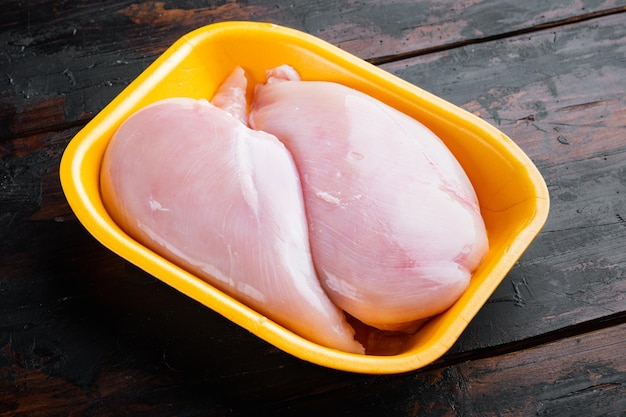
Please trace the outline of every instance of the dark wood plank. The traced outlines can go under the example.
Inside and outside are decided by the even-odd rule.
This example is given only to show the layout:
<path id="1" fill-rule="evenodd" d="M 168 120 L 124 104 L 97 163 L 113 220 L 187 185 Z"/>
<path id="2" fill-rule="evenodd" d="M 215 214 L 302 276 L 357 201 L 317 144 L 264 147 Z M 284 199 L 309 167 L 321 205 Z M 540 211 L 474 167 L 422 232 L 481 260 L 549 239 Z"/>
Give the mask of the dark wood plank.
<path id="1" fill-rule="evenodd" d="M 322 388 L 329 391 L 364 377 L 330 370 L 303 362 L 271 346 L 225 319 L 127 263 L 100 245 L 75 221 L 41 221 L 24 220 L 14 222 L 9 232 L 0 243 L 0 291 L 3 301 L 0 305 L 0 416 L 15 415 L 19 410 L 29 415 L 65 415 L 74 410 L 99 416 L 115 410 L 147 410 L 152 415 L 184 414 L 196 408 L 199 414 L 224 415 L 218 411 L 250 401 L 280 401 L 286 396 L 307 394 Z M 168 412 L 168 404 L 175 405 L 175 413 Z"/>
<path id="2" fill-rule="evenodd" d="M 583 7 L 574 1 L 515 4 L 486 2 L 387 2 L 373 11 L 354 3 L 296 2 L 271 8 L 268 2 L 231 2 L 200 7 L 182 2 L 172 3 L 12 1 L 0 17 L 0 66 L 9 68 L 0 84 L 0 416 L 131 415 L 372 415 L 619 415 L 626 407 L 625 258 L 623 248 L 626 232 L 626 109 L 624 102 L 626 12 L 578 22 L 600 11 L 623 6 L 624 2 L 606 1 Z M 91 238 L 71 214 L 58 182 L 58 163 L 63 149 L 82 124 L 104 105 L 174 39 L 195 25 L 236 18 L 271 21 L 305 29 L 365 57 L 430 52 L 426 55 L 387 64 L 383 67 L 460 105 L 500 127 L 532 157 L 547 180 L 552 196 L 552 211 L 546 227 L 446 357 L 424 370 L 401 375 L 371 376 L 339 372 L 304 363 L 276 349 L 120 259 Z M 565 19 L 577 24 L 525 33 L 526 29 Z M 483 39 L 507 32 L 507 39 Z M 611 327 L 587 333 L 598 326 Z"/>
<path id="3" fill-rule="evenodd" d="M 560 341 L 537 348 L 417 373 L 413 375 L 379 377 L 360 382 L 343 390 L 341 404 L 329 400 L 327 395 L 296 399 L 270 408 L 271 415 L 319 415 L 320 410 L 337 415 L 353 415 L 352 410 L 358 409 L 358 415 L 439 416 L 503 416 L 527 416 L 531 415 L 568 416 L 576 415 L 595 416 L 621 416 L 626 407 L 626 325 Z"/>
<path id="4" fill-rule="evenodd" d="M 626 13 L 552 30 L 458 49 L 390 64 L 384 68 L 479 115 L 500 128 L 521 146 L 536 164 L 546 180 L 551 194 L 551 213 L 543 231 L 464 334 L 456 348 L 462 351 L 492 344 L 497 340 L 518 340 L 565 326 L 624 311 L 626 288 L 626 259 L 623 248 L 626 237 L 626 103 L 624 99 L 626 72 L 623 45 L 626 40 Z"/>
<path id="5" fill-rule="evenodd" d="M 40 0 L 26 3 L 15 1 L 4 2 L 0 23 L 1 67 L 6 68 L 0 80 L 0 139 L 21 136 L 85 121 L 99 111 L 176 39 L 197 27 L 224 20 L 245 20 L 273 22 L 309 32 L 364 58 L 370 59 L 398 54 L 410 54 L 461 42 L 466 42 L 570 19 L 626 9 L 626 0 L 608 0 L 583 6 L 572 0 L 562 2 L 558 7 L 548 2 L 534 0 L 521 3 L 506 1 L 460 1 L 445 0 L 422 2 L 399 0 L 364 5 L 352 2 L 316 1 L 300 1 L 281 4 L 264 0 L 253 2 L 214 2 L 201 8 L 194 2 L 179 1 L 175 4 L 155 1 L 139 2 L 112 0 L 100 2 L 60 2 L 53 0 Z"/>
<path id="6" fill-rule="evenodd" d="M 323 414 L 372 416 L 535 415 L 619 415 L 626 402 L 626 324 L 561 340 L 531 349 L 398 375 L 370 376 L 339 372 L 301 362 L 266 344 L 104 251 L 94 250 L 97 245 L 75 222 L 36 222 L 20 232 L 35 247 L 29 252 L 40 256 L 35 266 L 27 256 L 3 255 L 2 265 L 30 263 L 33 277 L 39 274 L 48 278 L 22 281 L 4 266 L 1 288 L 5 294 L 17 290 L 9 305 L 2 305 L 0 359 L 0 416 L 12 416 L 20 412 L 30 416 L 71 415 L 193 415 L 224 416 L 257 414 L 310 416 Z M 74 245 L 93 257 L 89 265 L 80 266 L 81 253 Z M 60 239 L 54 250 L 49 250 L 52 235 Z"/>
<path id="7" fill-rule="evenodd" d="M 547 415 L 554 416 L 587 415 L 620 416 L 626 408 L 626 324 L 605 330 L 545 345 L 535 349 L 474 362 L 467 362 L 458 367 L 460 383 L 467 391 L 467 396 L 473 400 L 471 404 L 465 403 L 467 414 L 482 415 Z"/>

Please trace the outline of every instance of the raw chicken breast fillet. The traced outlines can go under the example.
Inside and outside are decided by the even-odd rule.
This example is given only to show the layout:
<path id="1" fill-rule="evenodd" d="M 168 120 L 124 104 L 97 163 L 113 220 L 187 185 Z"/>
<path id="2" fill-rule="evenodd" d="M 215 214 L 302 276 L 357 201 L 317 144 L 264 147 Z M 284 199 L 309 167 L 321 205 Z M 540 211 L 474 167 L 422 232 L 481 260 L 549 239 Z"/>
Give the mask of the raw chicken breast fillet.
<path id="1" fill-rule="evenodd" d="M 337 83 L 301 80 L 293 68 L 282 66 L 268 72 L 267 82 L 256 87 L 249 118 L 251 127 L 274 135 L 285 144 L 293 156 L 301 178 L 314 263 L 323 286 L 334 303 L 366 324 L 385 330 L 408 329 L 419 320 L 446 310 L 467 288 L 472 273 L 487 252 L 488 242 L 476 195 L 463 169 L 439 138 L 417 121 L 371 97 Z"/>
<path id="2" fill-rule="evenodd" d="M 312 262 L 300 181 L 292 158 L 283 145 L 272 135 L 246 127 L 246 79 L 241 69 L 236 69 L 213 99 L 219 108 L 205 100 L 182 98 L 167 99 L 144 108 L 127 119 L 115 134 L 106 152 L 101 173 L 102 196 L 107 209 L 117 224 L 133 238 L 184 269 L 209 282 L 249 307 L 308 339 L 326 346 L 344 351 L 362 353 L 364 348 L 355 340 L 352 328 L 347 324 L 343 312 L 330 301 L 319 283 Z"/>

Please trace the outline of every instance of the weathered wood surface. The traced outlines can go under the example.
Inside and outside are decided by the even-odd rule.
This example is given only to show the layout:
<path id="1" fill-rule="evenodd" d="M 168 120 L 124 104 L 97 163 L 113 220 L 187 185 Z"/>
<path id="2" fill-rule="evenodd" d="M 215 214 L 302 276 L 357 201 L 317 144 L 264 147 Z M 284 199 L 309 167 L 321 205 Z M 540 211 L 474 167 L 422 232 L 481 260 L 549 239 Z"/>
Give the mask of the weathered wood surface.
<path id="1" fill-rule="evenodd" d="M 0 416 L 28 415 L 244 415 L 264 413 L 277 415 L 620 415 L 625 408 L 626 364 L 626 118 L 626 1 L 493 2 L 478 1 L 310 2 L 216 2 L 209 5 L 190 2 L 4 2 L 0 22 L 0 230 Z M 391 72 L 477 114 L 502 129 L 524 149 L 543 173 L 551 193 L 551 213 L 545 228 L 471 324 L 448 355 L 425 370 L 394 376 L 353 375 L 304 363 L 272 347 L 113 255 L 87 234 L 70 212 L 58 182 L 58 163 L 66 144 L 82 126 L 179 36 L 200 25 L 231 19 L 270 21 L 308 31 L 375 63 Z"/>
<path id="2" fill-rule="evenodd" d="M 191 2 L 163 2 L 102 1 L 97 4 L 48 0 L 27 3 L 5 0 L 0 18 L 0 43 L 3 47 L 0 62 L 0 68 L 7 66 L 0 81 L 0 138 L 19 136 L 86 120 L 99 111 L 164 50 L 183 34 L 200 26 L 226 20 L 247 20 L 272 22 L 309 32 L 365 59 L 391 59 L 399 54 L 408 56 L 460 43 L 469 42 L 565 21 L 601 14 L 623 12 L 626 8 L 626 0 L 585 1 L 565 0 L 555 3 L 536 0 L 522 2 L 510 1 L 409 1 L 405 0 L 362 2 L 311 1 L 305 0 L 277 4 L 265 0 L 248 2 L 222 1 L 200 7 Z"/>
<path id="3" fill-rule="evenodd" d="M 65 285 L 75 288 L 64 294 L 80 293 L 62 301 L 33 288 L 40 295 L 31 300 L 44 304 L 21 331 L 30 337 L 13 339 L 1 349 L 5 363 L 0 370 L 0 391 L 4 396 L 0 416 L 14 416 L 17 409 L 29 416 L 72 415 L 147 415 L 151 416 L 190 415 L 216 416 L 235 415 L 311 416 L 326 413 L 331 415 L 466 416 L 474 415 L 621 416 L 626 402 L 626 324 L 618 325 L 503 355 L 491 355 L 455 364 L 444 364 L 408 374 L 381 376 L 366 376 L 339 372 L 303 363 L 256 340 L 159 283 L 148 281 L 137 272 L 133 283 L 76 282 L 77 276 Z M 116 267 L 107 267 L 97 262 L 93 265 L 114 275 L 120 274 Z M 162 302 L 172 303 L 172 309 L 162 309 Z M 116 292 L 121 288 L 128 293 L 122 298 Z M 34 321 L 44 329 L 30 327 Z M 125 271 L 126 276 L 132 278 L 135 272 Z M 136 303 L 142 293 L 144 302 Z M 69 317 L 73 311 L 79 318 Z"/>

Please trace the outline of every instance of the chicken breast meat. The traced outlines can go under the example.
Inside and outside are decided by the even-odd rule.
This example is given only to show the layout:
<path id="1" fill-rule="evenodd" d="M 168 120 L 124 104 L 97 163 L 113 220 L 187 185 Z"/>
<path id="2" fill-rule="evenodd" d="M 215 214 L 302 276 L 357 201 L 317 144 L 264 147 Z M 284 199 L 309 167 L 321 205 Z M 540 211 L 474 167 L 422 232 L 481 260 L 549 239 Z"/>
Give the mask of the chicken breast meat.
<path id="1" fill-rule="evenodd" d="M 282 66 L 267 72 L 267 82 L 256 87 L 249 118 L 251 128 L 275 135 L 287 147 L 294 159 L 301 178 L 314 264 L 323 287 L 336 305 L 366 324 L 385 330 L 410 329 L 422 319 L 443 312 L 467 289 L 472 274 L 487 252 L 488 241 L 476 194 L 465 172 L 442 141 L 418 121 L 365 94 L 337 83 L 320 81 L 302 81 L 294 68 Z"/>
<path id="2" fill-rule="evenodd" d="M 331 302 L 319 282 L 312 261 L 300 180 L 291 155 L 280 141 L 273 135 L 246 127 L 246 80 L 242 70 L 237 68 L 213 98 L 213 102 L 188 98 L 172 98 L 155 103 L 135 113 L 121 125 L 107 148 L 101 171 L 102 196 L 107 209 L 118 225 L 136 240 L 184 269 L 207 281 L 239 301 L 307 339 L 329 347 L 348 352 L 363 353 L 364 349 L 354 338 L 354 333 L 341 310 Z"/>
<path id="3" fill-rule="evenodd" d="M 246 98 L 247 81 L 243 70 L 236 67 L 210 101 L 187 98 L 169 98 L 137 111 L 119 127 L 106 151 L 101 172 L 101 186 L 104 203 L 115 222 L 133 238 L 184 269 L 209 282 L 242 303 L 309 340 L 341 351 L 365 353 L 344 313 L 348 313 L 363 339 L 372 340 L 372 351 L 396 352 L 399 339 L 388 339 L 386 331 L 412 332 L 425 319 L 448 309 L 467 288 L 472 274 L 488 251 L 487 235 L 476 194 L 466 174 L 442 141 L 418 121 L 365 94 L 333 82 L 303 81 L 294 68 L 284 65 L 268 71 L 266 82 L 255 87 L 250 107 Z M 363 324 L 379 330 L 381 334 L 364 329 Z"/>

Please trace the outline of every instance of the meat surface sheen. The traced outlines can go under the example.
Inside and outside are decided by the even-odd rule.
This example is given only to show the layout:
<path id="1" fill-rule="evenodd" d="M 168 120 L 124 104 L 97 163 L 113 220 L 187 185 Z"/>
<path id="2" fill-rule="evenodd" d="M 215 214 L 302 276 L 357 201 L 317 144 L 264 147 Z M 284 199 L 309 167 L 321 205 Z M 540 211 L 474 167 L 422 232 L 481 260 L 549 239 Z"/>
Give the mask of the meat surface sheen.
<path id="1" fill-rule="evenodd" d="M 301 178 L 314 263 L 323 286 L 335 304 L 366 324 L 385 330 L 403 330 L 422 319 L 440 313 L 449 307 L 467 288 L 471 275 L 488 250 L 487 235 L 473 187 L 461 166 L 440 139 L 419 122 L 369 96 L 337 83 L 314 81 L 301 81 L 294 70 L 284 66 L 267 72 L 267 82 L 256 87 L 249 117 L 250 127 L 275 135 L 291 151 Z"/>
<path id="2" fill-rule="evenodd" d="M 347 324 L 343 312 L 331 302 L 319 283 L 312 262 L 300 181 L 294 162 L 283 144 L 270 134 L 252 130 L 246 126 L 245 78 L 240 70 L 236 70 L 214 97 L 218 107 L 205 100 L 182 98 L 166 99 L 142 109 L 125 121 L 116 133 L 106 151 L 101 172 L 102 195 L 108 211 L 119 226 L 139 242 L 186 270 L 200 277 L 246 305 L 313 342 L 344 351 L 362 353 L 364 348 L 355 340 L 352 328 Z"/>

